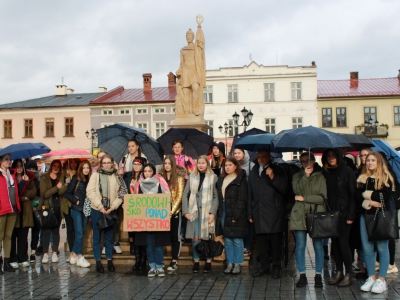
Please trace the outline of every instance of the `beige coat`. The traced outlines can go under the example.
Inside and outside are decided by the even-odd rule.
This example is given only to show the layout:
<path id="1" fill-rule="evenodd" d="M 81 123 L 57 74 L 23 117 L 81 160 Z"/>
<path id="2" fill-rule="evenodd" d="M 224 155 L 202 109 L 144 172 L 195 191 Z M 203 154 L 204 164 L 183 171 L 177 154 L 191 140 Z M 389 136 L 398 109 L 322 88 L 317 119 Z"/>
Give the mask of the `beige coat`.
<path id="1" fill-rule="evenodd" d="M 103 208 L 101 201 L 102 197 L 99 190 L 99 173 L 94 173 L 90 178 L 86 191 L 87 192 L 87 196 L 90 200 L 92 209 L 99 210 Z M 108 176 L 109 184 L 108 183 L 109 189 L 110 201 L 111 209 L 116 211 L 122 203 L 122 199 L 118 198 L 118 192 L 120 184 L 115 174 L 114 176 Z"/>

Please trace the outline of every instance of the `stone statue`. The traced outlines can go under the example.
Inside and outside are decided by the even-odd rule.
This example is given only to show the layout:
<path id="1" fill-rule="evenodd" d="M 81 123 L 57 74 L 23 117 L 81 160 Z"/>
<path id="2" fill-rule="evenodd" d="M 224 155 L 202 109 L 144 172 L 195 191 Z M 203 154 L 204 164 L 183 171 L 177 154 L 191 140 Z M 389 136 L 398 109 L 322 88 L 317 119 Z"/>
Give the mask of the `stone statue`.
<path id="1" fill-rule="evenodd" d="M 190 114 L 193 114 L 197 116 L 204 116 L 204 110 L 203 89 L 206 83 L 205 41 L 204 36 L 201 26 L 203 19 L 202 15 L 198 15 L 196 19 L 198 26 L 196 34 L 196 40 L 194 44 L 194 33 L 190 28 L 186 34 L 188 45 L 180 50 L 180 66 L 176 73 L 178 81 L 177 82 L 176 111 L 176 117 L 186 117 Z"/>

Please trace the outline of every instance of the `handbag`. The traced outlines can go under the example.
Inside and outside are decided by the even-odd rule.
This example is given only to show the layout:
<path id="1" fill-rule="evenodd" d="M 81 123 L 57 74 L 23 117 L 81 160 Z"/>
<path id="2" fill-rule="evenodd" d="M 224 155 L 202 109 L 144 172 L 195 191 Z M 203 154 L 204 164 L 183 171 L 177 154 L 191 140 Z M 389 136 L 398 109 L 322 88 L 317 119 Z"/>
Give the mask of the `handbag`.
<path id="1" fill-rule="evenodd" d="M 215 239 L 214 234 L 210 233 L 209 234 L 208 240 L 201 240 L 200 243 L 195 246 L 199 254 L 204 256 L 208 258 L 213 257 L 219 256 L 223 253 L 224 248 L 223 244 L 219 241 L 215 241 Z"/>
<path id="2" fill-rule="evenodd" d="M 224 248 L 222 254 L 218 256 L 215 256 L 213 259 L 216 261 L 225 261 L 226 259 L 226 257 L 225 248 Z M 220 236 L 216 236 L 214 240 L 217 242 L 221 242 L 224 247 L 224 238 L 223 235 L 218 235 Z"/>
<path id="3" fill-rule="evenodd" d="M 38 226 L 42 229 L 51 229 L 59 227 L 59 221 L 52 208 L 48 209 L 40 210 L 34 210 L 33 212 L 34 218 Z"/>
<path id="4" fill-rule="evenodd" d="M 105 229 L 114 226 L 118 221 L 118 217 L 116 213 L 113 212 L 109 214 L 102 214 L 98 221 L 97 221 L 96 225 L 99 230 Z"/>
<path id="5" fill-rule="evenodd" d="M 381 208 L 377 208 L 374 215 L 370 214 L 365 214 L 364 217 L 368 235 L 368 240 L 371 241 L 388 240 L 395 239 L 399 239 L 398 220 L 397 210 L 386 210 L 386 209 L 382 193 L 379 193 L 380 196 Z"/>
<path id="6" fill-rule="evenodd" d="M 307 229 L 310 237 L 314 239 L 314 238 L 318 239 L 329 238 L 335 238 L 339 236 L 340 216 L 340 211 L 331 211 L 326 198 L 324 195 L 320 194 L 323 197 L 327 210 L 326 212 L 317 212 L 317 204 L 315 208 L 314 213 L 307 213 L 306 216 Z"/>
<path id="7" fill-rule="evenodd" d="M 91 203 L 90 199 L 86 196 L 84 201 L 83 210 L 84 215 L 87 217 L 91 216 Z"/>

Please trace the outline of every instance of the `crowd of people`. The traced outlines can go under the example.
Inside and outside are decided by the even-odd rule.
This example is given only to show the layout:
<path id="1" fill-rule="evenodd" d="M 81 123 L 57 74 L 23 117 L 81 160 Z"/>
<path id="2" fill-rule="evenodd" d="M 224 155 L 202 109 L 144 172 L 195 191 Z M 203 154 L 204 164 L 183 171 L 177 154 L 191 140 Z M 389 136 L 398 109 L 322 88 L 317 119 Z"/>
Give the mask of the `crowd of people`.
<path id="1" fill-rule="evenodd" d="M 105 254 L 108 272 L 114 272 L 113 252 L 122 253 L 120 225 L 123 215 L 123 199 L 125 194 L 171 194 L 170 231 L 129 232 L 130 254 L 135 256 L 134 270 L 145 270 L 149 264 L 148 277 L 165 277 L 164 246 L 171 245 L 171 258 L 167 272 L 174 272 L 178 267 L 180 252 L 184 239 L 192 240 L 193 265 L 192 272 L 200 272 L 200 255 L 196 246 L 203 240 L 208 240 L 211 233 L 224 238 L 226 261 L 225 274 L 240 274 L 245 255 L 250 255 L 254 235 L 256 241 L 259 266 L 252 276 L 257 277 L 271 273 L 272 278 L 280 279 L 283 252 L 282 239 L 288 223 L 296 242 L 295 254 L 299 277 L 296 286 L 300 288 L 307 285 L 305 258 L 308 230 L 305 217 L 307 213 L 324 212 L 329 208 L 340 213 L 339 236 L 331 238 L 331 253 L 326 249 L 330 239 L 312 238 L 315 255 L 315 288 L 323 287 L 322 273 L 325 259 L 331 257 L 335 263 L 335 270 L 327 284 L 345 287 L 353 284 L 353 269 L 358 270 L 354 263 L 356 253 L 364 268 L 355 276 L 366 279 L 360 290 L 381 293 L 387 289 L 386 274 L 399 272 L 394 262 L 395 240 L 370 241 L 364 216 L 374 214 L 383 207 L 386 211 L 398 209 L 398 181 L 381 154 L 368 148 L 360 150 L 361 163 L 357 168 L 344 154 L 341 149 L 328 149 L 323 153 L 321 167 L 312 152 L 302 152 L 297 165 L 274 159 L 267 149 L 257 151 L 257 158 L 252 162 L 246 150 L 235 148 L 232 156 L 226 156 L 224 143 L 214 142 L 208 155 L 201 155 L 196 160 L 184 154 L 183 141 L 177 140 L 171 144 L 173 155 L 165 155 L 162 166 L 155 166 L 148 162 L 138 141 L 132 140 L 127 143 L 128 154 L 118 162 L 104 150 L 99 150 L 95 163 L 73 159 L 52 161 L 47 172 L 43 172 L 40 161 L 11 160 L 11 154 L 0 156 L 0 242 L 3 247 L 3 256 L 0 260 L 0 272 L 14 272 L 19 266 L 26 267 L 40 257 L 42 263 L 57 263 L 59 259 L 60 227 L 65 224 L 70 255 L 67 260 L 70 264 L 85 268 L 91 266 L 83 254 L 84 235 L 90 216 L 93 236 L 92 248 L 97 272 L 105 273 L 100 257 Z M 56 225 L 49 228 L 40 228 L 33 211 L 50 211 Z M 211 272 L 213 257 L 205 257 L 204 273 Z M 28 244 L 29 232 L 31 236 L 30 254 Z"/>

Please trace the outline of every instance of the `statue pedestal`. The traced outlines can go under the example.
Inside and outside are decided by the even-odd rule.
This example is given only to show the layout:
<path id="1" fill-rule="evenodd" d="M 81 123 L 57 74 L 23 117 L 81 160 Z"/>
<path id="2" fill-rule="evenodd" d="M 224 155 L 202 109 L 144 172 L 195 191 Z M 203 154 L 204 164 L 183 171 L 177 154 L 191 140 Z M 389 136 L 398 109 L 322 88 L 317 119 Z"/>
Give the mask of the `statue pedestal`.
<path id="1" fill-rule="evenodd" d="M 177 116 L 174 121 L 173 120 L 170 126 L 169 124 L 169 127 L 174 128 L 192 128 L 197 129 L 200 131 L 205 132 L 212 127 L 206 124 L 203 116 L 197 116 L 193 114 L 188 114 L 185 116 Z"/>

